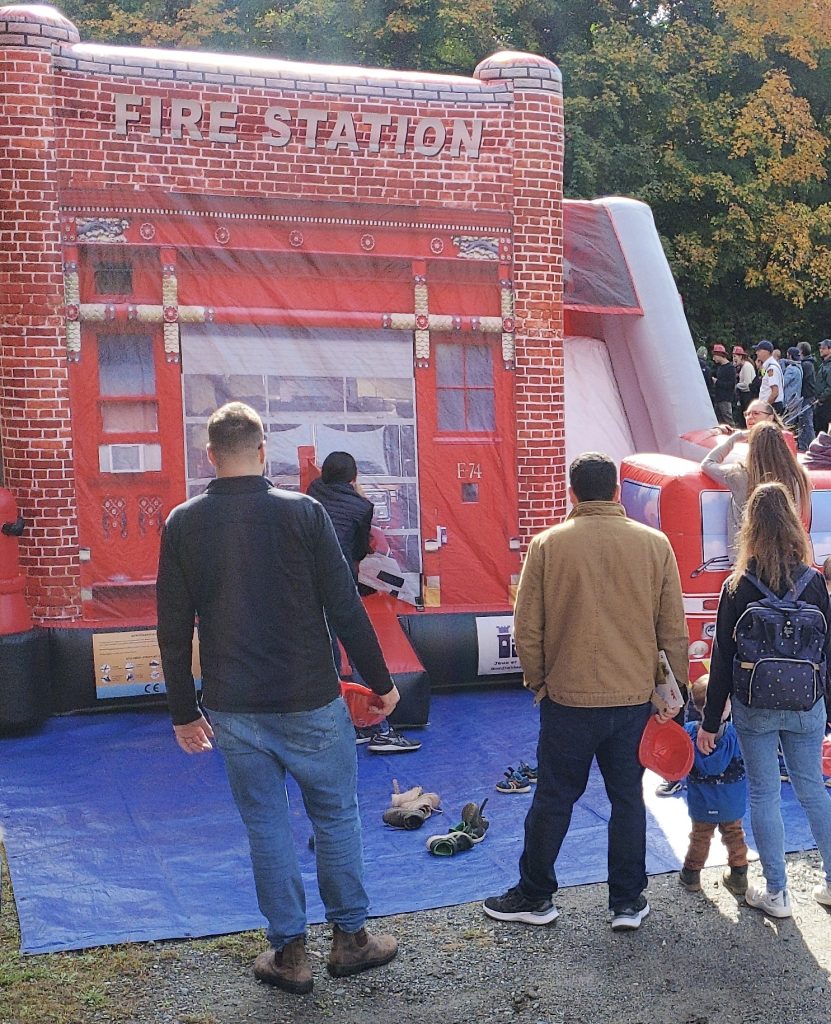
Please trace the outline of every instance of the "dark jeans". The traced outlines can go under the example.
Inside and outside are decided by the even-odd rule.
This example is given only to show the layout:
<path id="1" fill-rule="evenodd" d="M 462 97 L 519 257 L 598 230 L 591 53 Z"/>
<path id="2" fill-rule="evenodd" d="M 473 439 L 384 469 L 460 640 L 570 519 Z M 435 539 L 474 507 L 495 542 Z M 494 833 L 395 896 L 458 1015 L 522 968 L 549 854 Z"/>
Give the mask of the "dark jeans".
<path id="1" fill-rule="evenodd" d="M 642 786 L 643 768 L 638 759 L 638 745 L 651 712 L 651 703 L 623 707 L 597 708 L 566 707 L 545 698 L 540 705 L 541 727 L 537 752 L 538 764 L 538 781 L 525 825 L 525 844 L 520 860 L 520 892 L 530 900 L 549 898 L 558 888 L 554 865 L 568 830 L 574 805 L 586 789 L 592 761 L 596 757 L 611 805 L 611 814 L 608 827 L 608 880 L 610 909 L 616 910 L 629 905 L 640 896 L 647 886 L 645 862 L 646 817 Z"/>

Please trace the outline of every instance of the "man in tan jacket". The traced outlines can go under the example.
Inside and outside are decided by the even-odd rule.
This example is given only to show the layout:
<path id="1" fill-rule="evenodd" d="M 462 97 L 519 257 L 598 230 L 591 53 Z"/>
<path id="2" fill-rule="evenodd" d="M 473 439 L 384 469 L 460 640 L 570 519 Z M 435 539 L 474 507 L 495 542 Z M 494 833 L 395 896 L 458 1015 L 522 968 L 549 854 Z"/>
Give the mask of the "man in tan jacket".
<path id="1" fill-rule="evenodd" d="M 558 888 L 554 865 L 569 827 L 573 806 L 585 790 L 595 756 L 611 803 L 608 837 L 609 904 L 613 930 L 636 929 L 649 912 L 645 863 L 646 823 L 638 745 L 651 711 L 650 699 L 656 679 L 659 649 L 664 649 L 683 693 L 688 679 L 688 641 L 678 567 L 667 538 L 660 532 L 628 519 L 620 503 L 616 466 L 606 455 L 586 452 L 571 463 L 569 493 L 574 507 L 566 521 L 533 538 L 525 560 L 515 606 L 515 638 L 527 688 L 533 691 L 540 708 L 541 726 L 538 749 L 538 784 L 525 824 L 525 846 L 519 863 L 520 881 L 504 895 L 487 898 L 484 912 L 494 919 L 546 925 L 559 916 L 551 898 Z"/>

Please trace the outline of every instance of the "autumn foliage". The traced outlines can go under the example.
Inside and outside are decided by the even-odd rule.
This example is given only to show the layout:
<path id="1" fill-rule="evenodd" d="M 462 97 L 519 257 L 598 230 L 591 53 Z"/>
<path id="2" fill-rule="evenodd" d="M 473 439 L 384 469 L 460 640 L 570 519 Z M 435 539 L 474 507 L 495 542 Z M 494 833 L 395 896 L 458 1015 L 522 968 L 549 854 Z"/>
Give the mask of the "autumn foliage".
<path id="1" fill-rule="evenodd" d="M 543 52 L 562 68 L 565 83 L 567 135 L 566 192 L 574 198 L 627 193 L 652 205 L 698 341 L 750 341 L 761 334 L 789 344 L 831 335 L 831 186 L 829 182 L 829 140 L 831 136 L 831 0 L 367 0 L 66 0 L 58 3 L 88 39 L 154 46 L 267 53 L 284 58 L 469 74 L 481 58 L 500 48 Z"/>

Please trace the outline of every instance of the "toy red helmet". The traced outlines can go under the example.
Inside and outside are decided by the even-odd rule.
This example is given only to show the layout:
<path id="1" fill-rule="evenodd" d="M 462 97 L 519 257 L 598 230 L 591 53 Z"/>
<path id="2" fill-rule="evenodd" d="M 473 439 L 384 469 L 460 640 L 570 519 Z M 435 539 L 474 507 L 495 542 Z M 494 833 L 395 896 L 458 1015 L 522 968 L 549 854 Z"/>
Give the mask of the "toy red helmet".
<path id="1" fill-rule="evenodd" d="M 346 681 L 340 681 L 341 694 L 346 704 L 354 726 L 358 728 L 369 728 L 380 723 L 385 718 L 385 714 L 378 704 L 379 696 L 370 689 L 357 683 Z"/>
<path id="2" fill-rule="evenodd" d="M 639 759 L 642 765 L 668 781 L 676 781 L 685 777 L 691 769 L 694 759 L 694 748 L 690 737 L 686 731 L 673 720 L 661 723 L 657 715 L 652 715 L 644 730 L 639 747 Z"/>
<path id="3" fill-rule="evenodd" d="M 822 769 L 823 775 L 831 777 L 831 734 L 823 739 L 822 750 Z"/>

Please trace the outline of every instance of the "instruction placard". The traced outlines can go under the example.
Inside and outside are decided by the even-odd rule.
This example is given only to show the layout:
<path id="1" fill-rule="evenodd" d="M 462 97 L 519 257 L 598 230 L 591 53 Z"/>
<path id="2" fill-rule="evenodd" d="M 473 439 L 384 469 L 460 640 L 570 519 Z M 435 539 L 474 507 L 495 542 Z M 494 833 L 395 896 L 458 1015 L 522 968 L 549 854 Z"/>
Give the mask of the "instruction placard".
<path id="1" fill-rule="evenodd" d="M 93 656 L 96 680 L 96 694 L 99 699 L 105 699 L 129 696 L 162 694 L 166 692 L 156 631 L 151 629 L 117 632 L 93 633 Z M 201 673 L 198 654 L 198 639 L 194 631 L 193 659 L 192 666 L 194 678 L 200 681 Z"/>

